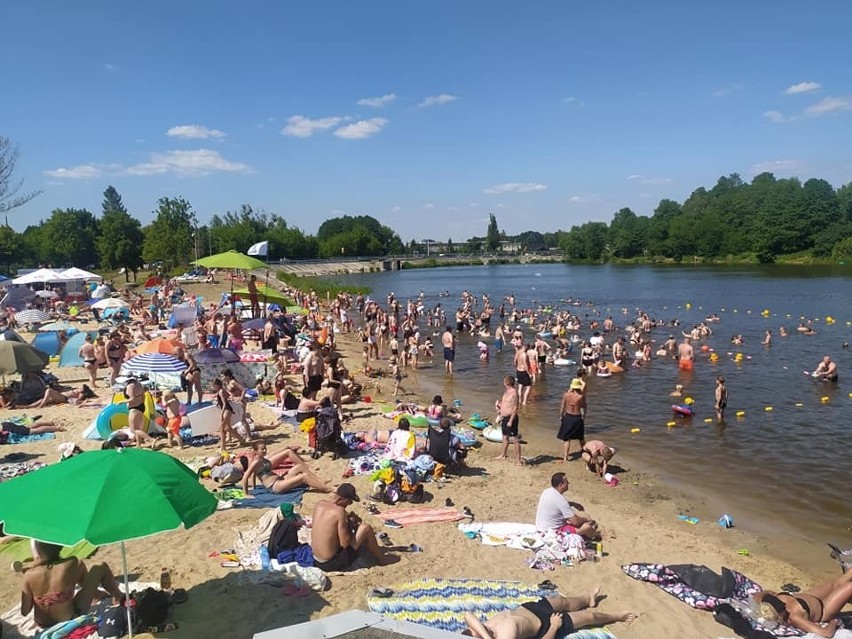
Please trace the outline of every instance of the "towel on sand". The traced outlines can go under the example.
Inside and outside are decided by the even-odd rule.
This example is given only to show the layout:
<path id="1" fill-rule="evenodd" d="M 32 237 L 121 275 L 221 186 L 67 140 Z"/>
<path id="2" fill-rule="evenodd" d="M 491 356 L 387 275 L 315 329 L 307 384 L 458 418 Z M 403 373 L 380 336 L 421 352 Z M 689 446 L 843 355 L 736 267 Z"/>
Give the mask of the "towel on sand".
<path id="1" fill-rule="evenodd" d="M 465 518 L 463 514 L 454 508 L 450 507 L 442 507 L 438 508 L 416 508 L 396 510 L 397 509 L 388 509 L 376 516 L 385 521 L 391 519 L 405 526 L 409 526 L 421 523 L 455 522 Z"/>
<path id="2" fill-rule="evenodd" d="M 286 503 L 296 505 L 301 504 L 303 495 L 307 491 L 307 487 L 299 487 L 280 494 L 270 492 L 266 488 L 258 486 L 252 490 L 251 497 L 247 497 L 240 488 L 223 488 L 213 494 L 220 500 L 234 500 L 234 508 L 274 508 Z"/>

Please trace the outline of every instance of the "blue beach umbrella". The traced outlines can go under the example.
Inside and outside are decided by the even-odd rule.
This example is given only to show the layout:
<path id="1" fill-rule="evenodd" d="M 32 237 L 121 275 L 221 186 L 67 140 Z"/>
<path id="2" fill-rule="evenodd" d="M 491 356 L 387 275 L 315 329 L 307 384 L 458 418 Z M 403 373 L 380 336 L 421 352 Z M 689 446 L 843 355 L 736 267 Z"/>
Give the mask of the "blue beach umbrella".
<path id="1" fill-rule="evenodd" d="M 144 373 L 179 373 L 187 368 L 186 363 L 173 356 L 160 353 L 144 353 L 133 357 L 123 363 L 121 370 L 123 372 L 139 374 Z"/>

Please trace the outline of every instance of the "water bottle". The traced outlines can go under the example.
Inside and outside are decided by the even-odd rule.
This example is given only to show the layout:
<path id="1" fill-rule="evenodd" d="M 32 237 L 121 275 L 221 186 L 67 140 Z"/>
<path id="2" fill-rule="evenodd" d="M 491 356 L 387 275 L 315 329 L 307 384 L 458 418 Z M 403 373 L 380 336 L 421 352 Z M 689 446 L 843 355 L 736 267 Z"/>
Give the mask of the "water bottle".
<path id="1" fill-rule="evenodd" d="M 167 567 L 163 567 L 161 572 L 160 579 L 160 588 L 163 592 L 171 589 L 171 576 Z"/>
<path id="2" fill-rule="evenodd" d="M 272 569 L 270 554 L 267 545 L 261 545 L 260 550 L 260 554 L 262 569 L 268 571 Z"/>

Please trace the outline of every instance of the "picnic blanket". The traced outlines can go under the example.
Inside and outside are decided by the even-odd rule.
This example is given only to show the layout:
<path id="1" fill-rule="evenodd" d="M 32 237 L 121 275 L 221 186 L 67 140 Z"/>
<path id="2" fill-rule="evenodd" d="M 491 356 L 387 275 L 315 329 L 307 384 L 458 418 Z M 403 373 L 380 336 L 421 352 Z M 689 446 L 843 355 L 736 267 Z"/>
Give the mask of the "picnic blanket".
<path id="1" fill-rule="evenodd" d="M 723 567 L 720 576 L 705 566 L 649 564 L 637 563 L 623 566 L 623 571 L 629 576 L 635 579 L 652 583 L 693 608 L 712 612 L 721 604 L 731 601 L 747 604 L 750 596 L 763 590 L 761 586 L 739 572 Z M 770 630 L 772 634 L 779 637 L 803 635 L 801 631 L 787 624 L 779 624 Z M 747 616 L 746 618 L 756 630 L 770 631 L 755 620 Z"/>
<path id="2" fill-rule="evenodd" d="M 412 622 L 452 632 L 460 632 L 465 629 L 464 615 L 468 611 L 483 619 L 502 611 L 514 609 L 523 603 L 554 595 L 553 591 L 542 590 L 538 586 L 528 585 L 521 582 L 477 579 L 423 579 L 390 587 L 393 593 L 388 599 L 368 595 L 367 600 L 370 611 L 394 619 Z M 606 629 L 582 629 L 567 636 L 574 639 L 614 639 L 614 635 Z M 558 637 L 566 637 L 561 633 Z"/>
<path id="3" fill-rule="evenodd" d="M 463 514 L 454 508 L 450 507 L 442 507 L 438 508 L 415 508 L 399 510 L 386 510 L 376 516 L 385 521 L 391 519 L 405 526 L 409 526 L 422 523 L 455 522 L 465 518 Z"/>
<path id="4" fill-rule="evenodd" d="M 47 466 L 47 464 L 37 461 L 25 461 L 21 462 L 7 463 L 0 464 L 0 481 L 8 480 Z"/>
<path id="5" fill-rule="evenodd" d="M 47 433 L 24 435 L 13 433 L 8 433 L 6 443 L 9 444 L 17 444 L 37 442 L 38 441 L 55 439 L 55 433 Z"/>

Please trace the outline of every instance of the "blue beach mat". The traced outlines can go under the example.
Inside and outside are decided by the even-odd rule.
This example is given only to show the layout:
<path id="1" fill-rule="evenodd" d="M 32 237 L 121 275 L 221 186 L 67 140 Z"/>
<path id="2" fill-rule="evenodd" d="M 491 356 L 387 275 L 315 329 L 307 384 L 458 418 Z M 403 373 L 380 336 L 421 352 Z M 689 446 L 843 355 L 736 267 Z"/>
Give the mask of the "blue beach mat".
<path id="1" fill-rule="evenodd" d="M 221 489 L 215 493 L 218 499 L 223 500 L 234 499 L 234 508 L 274 508 L 284 504 L 291 504 L 296 505 L 301 504 L 304 493 L 307 492 L 307 488 L 303 487 L 292 489 L 284 493 L 278 494 L 272 493 L 262 487 L 256 487 L 252 492 L 253 498 L 245 498 L 242 490 L 238 488 L 229 488 Z"/>
<path id="2" fill-rule="evenodd" d="M 391 587 L 393 595 L 385 599 L 368 594 L 367 601 L 370 611 L 393 619 L 411 622 L 453 632 L 462 632 L 465 628 L 464 616 L 466 612 L 471 612 L 481 619 L 502 611 L 514 609 L 523 603 L 556 594 L 518 581 L 504 581 L 477 579 L 423 579 Z M 615 635 L 604 628 L 580 629 L 567 636 L 573 639 L 615 639 Z M 558 637 L 566 637 L 561 632 Z"/>

